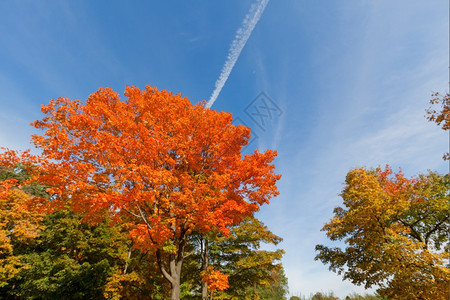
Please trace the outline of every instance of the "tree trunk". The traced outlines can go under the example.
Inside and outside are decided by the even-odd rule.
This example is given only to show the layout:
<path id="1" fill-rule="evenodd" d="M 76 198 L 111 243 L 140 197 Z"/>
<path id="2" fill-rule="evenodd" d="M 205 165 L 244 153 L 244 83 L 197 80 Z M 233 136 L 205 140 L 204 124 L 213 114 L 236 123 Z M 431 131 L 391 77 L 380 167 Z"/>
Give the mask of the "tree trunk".
<path id="1" fill-rule="evenodd" d="M 179 300 L 181 295 L 180 288 L 180 278 L 174 282 L 171 282 L 171 300 Z"/>
<path id="2" fill-rule="evenodd" d="M 180 291 L 181 281 L 181 271 L 183 260 L 183 255 L 170 255 L 170 270 L 172 279 L 171 284 L 171 300 L 179 300 L 181 295 Z"/>
<path id="3" fill-rule="evenodd" d="M 180 252 L 176 255 L 177 254 L 171 254 L 169 260 L 169 271 L 167 271 L 162 262 L 161 255 L 161 250 L 157 250 L 156 253 L 159 267 L 165 279 L 169 280 L 171 287 L 171 300 L 179 300 L 181 295 L 180 287 L 181 285 L 181 271 L 183 260 L 183 255 L 178 255 Z"/>
<path id="4" fill-rule="evenodd" d="M 201 249 L 201 259 L 202 257 L 201 269 L 202 271 L 206 271 L 209 265 L 209 259 L 208 246 L 208 242 L 205 238 L 204 241 L 202 238 Z M 208 286 L 206 282 L 202 282 L 201 284 L 202 294 L 202 300 L 208 300 Z"/>
<path id="5" fill-rule="evenodd" d="M 179 300 L 181 295 L 180 286 L 181 288 L 181 271 L 184 258 L 184 249 L 186 244 L 185 235 L 183 231 L 178 241 L 178 249 L 176 253 L 169 255 L 168 271 L 163 263 L 161 255 L 161 251 L 159 248 L 156 252 L 157 260 L 160 270 L 164 277 L 170 282 L 171 286 L 171 300 Z"/>

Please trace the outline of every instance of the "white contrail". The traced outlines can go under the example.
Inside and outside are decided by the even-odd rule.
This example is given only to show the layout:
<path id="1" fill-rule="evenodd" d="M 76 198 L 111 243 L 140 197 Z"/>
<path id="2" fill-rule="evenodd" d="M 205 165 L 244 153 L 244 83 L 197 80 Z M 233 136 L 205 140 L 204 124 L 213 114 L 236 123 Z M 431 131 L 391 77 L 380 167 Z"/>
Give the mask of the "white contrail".
<path id="1" fill-rule="evenodd" d="M 223 67 L 220 75 L 218 79 L 215 84 L 215 88 L 209 100 L 206 105 L 206 108 L 210 108 L 214 103 L 220 93 L 230 74 L 235 64 L 239 57 L 241 52 L 250 36 L 254 28 L 258 22 L 266 6 L 270 0 L 257 0 L 251 7 L 249 13 L 246 15 L 241 27 L 239 28 L 233 41 L 230 47 L 228 54 L 227 59 Z"/>

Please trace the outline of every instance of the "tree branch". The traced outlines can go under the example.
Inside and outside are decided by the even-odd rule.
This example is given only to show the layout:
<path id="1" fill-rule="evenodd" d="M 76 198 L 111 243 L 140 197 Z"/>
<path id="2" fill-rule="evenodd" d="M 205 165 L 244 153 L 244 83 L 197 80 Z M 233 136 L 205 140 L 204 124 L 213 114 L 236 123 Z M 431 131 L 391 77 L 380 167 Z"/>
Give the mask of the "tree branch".
<path id="1" fill-rule="evenodd" d="M 445 219 L 443 220 L 434 226 L 434 228 L 429 231 L 425 236 L 425 244 L 428 245 L 428 241 L 430 237 L 435 231 L 439 229 L 440 225 L 441 225 L 446 221 Z"/>
<path id="2" fill-rule="evenodd" d="M 157 250 L 156 251 L 157 263 L 160 270 L 163 275 L 172 285 L 175 283 L 175 279 L 167 272 L 163 265 L 161 257 L 161 250 L 159 249 Z"/>
<path id="3" fill-rule="evenodd" d="M 410 234 L 411 236 L 420 242 L 425 243 L 425 248 L 427 247 L 427 243 L 424 240 L 420 233 L 418 233 L 412 225 L 406 222 L 399 218 L 398 220 L 405 226 L 411 229 L 412 230 L 412 234 Z M 417 224 L 417 222 L 416 222 L 413 224 Z"/>

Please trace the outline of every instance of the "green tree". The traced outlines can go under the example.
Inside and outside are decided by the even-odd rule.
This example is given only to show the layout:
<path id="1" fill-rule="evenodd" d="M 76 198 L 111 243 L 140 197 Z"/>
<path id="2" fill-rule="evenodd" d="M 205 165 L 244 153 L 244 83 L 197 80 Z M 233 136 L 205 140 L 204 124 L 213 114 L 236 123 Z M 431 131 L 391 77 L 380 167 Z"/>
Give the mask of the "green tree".
<path id="1" fill-rule="evenodd" d="M 339 300 L 339 298 L 335 297 L 332 291 L 327 294 L 323 294 L 322 292 L 316 292 L 311 298 L 311 300 Z"/>
<path id="2" fill-rule="evenodd" d="M 38 238 L 40 246 L 27 256 L 25 261 L 30 267 L 18 274 L 23 280 L 18 286 L 21 296 L 28 298 L 38 294 L 47 299 L 82 299 L 91 298 L 99 299 L 103 298 L 103 289 L 108 278 L 120 269 L 124 268 L 127 250 L 126 245 L 126 235 L 117 227 L 111 227 L 105 222 L 94 225 L 83 223 L 80 216 L 74 215 L 69 209 L 48 215 L 44 222 L 46 228 Z"/>
<path id="3" fill-rule="evenodd" d="M 282 249 L 271 251 L 261 249 L 262 244 L 268 244 L 277 245 L 282 239 L 271 232 L 268 229 L 263 223 L 254 217 L 250 217 L 240 224 L 231 228 L 230 235 L 218 235 L 208 237 L 208 253 L 209 265 L 215 269 L 219 270 L 228 275 L 229 288 L 217 294 L 232 299 L 251 299 L 265 295 L 268 297 L 277 296 L 277 299 L 284 299 L 287 292 L 287 281 L 280 261 L 284 252 Z"/>
<path id="4" fill-rule="evenodd" d="M 256 293 L 260 299 L 269 300 L 277 300 L 286 299 L 286 295 L 288 294 L 288 282 L 284 272 L 284 269 L 281 265 L 276 271 L 272 273 L 271 279 L 269 284 L 260 285 L 257 289 Z"/>
<path id="5" fill-rule="evenodd" d="M 3 299 L 18 297 L 29 299 L 103 299 L 103 292 L 105 284 L 110 276 L 123 270 L 126 259 L 126 235 L 117 228 L 111 227 L 107 224 L 103 223 L 94 226 L 81 222 L 81 217 L 74 215 L 68 209 L 47 215 L 40 225 L 44 228 L 35 238 L 33 243 L 24 247 L 14 243 L 9 259 L 16 261 L 19 270 L 7 280 L 0 290 L 0 295 Z"/>
<path id="6" fill-rule="evenodd" d="M 345 300 L 387 300 L 387 298 L 384 298 L 376 294 L 374 295 L 367 295 L 369 294 L 361 295 L 353 292 L 345 297 Z"/>

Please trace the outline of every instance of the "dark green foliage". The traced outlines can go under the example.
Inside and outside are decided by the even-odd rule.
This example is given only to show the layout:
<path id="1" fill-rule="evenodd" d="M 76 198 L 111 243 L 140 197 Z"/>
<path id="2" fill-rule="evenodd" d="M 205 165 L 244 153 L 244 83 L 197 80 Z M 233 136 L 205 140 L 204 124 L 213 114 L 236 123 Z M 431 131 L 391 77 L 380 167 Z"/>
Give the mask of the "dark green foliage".
<path id="1" fill-rule="evenodd" d="M 258 287 L 256 292 L 261 299 L 268 300 L 273 300 L 286 299 L 286 295 L 288 292 L 288 285 L 287 278 L 284 273 L 284 270 L 281 265 L 276 271 L 272 273 L 271 280 L 269 285 L 262 285 Z"/>
<path id="2" fill-rule="evenodd" d="M 7 179 L 16 179 L 20 183 L 22 183 L 30 178 L 30 177 L 22 166 L 18 165 L 15 169 L 8 168 L 4 166 L 0 166 L 0 181 L 3 181 Z M 30 195 L 46 198 L 49 197 L 45 190 L 45 187 L 37 183 L 29 183 L 24 186 L 21 189 L 25 192 Z"/>
<path id="3" fill-rule="evenodd" d="M 215 297 L 226 299 L 252 299 L 256 296 L 260 299 L 275 300 L 284 300 L 288 292 L 287 279 L 280 261 L 284 251 L 279 249 L 274 251 L 262 250 L 260 245 L 265 244 L 277 245 L 282 239 L 270 232 L 264 224 L 255 218 L 249 218 L 240 224 L 232 228 L 229 236 L 214 236 L 192 235 L 186 252 L 191 254 L 184 260 L 182 276 L 182 299 L 201 299 L 200 277 L 201 265 L 201 250 L 206 238 L 208 242 L 208 255 L 209 265 L 229 276 L 229 288 L 222 292 L 214 292 Z"/>
<path id="4" fill-rule="evenodd" d="M 23 168 L 18 167 L 15 169 L 8 168 L 4 166 L 0 166 L 0 181 L 3 181 L 7 179 L 15 179 L 20 182 L 21 182 L 29 178 L 29 175 L 27 175 Z"/>
<path id="5" fill-rule="evenodd" d="M 229 288 L 222 292 L 215 292 L 216 297 L 228 299 L 252 299 L 256 297 L 263 299 L 284 299 L 288 291 L 287 282 L 282 265 L 280 261 L 284 252 L 281 248 L 274 251 L 260 249 L 262 244 L 268 244 L 277 245 L 282 239 L 271 232 L 267 228 L 262 222 L 252 216 L 240 224 L 231 228 L 229 236 L 198 236 L 191 240 L 191 252 L 199 254 L 201 241 L 206 238 L 209 244 L 208 253 L 209 265 L 228 275 Z M 184 265 L 185 270 L 183 280 L 188 282 L 191 292 L 183 299 L 198 299 L 200 292 L 200 278 L 199 273 L 201 260 L 200 255 L 192 255 L 185 260 Z"/>
<path id="6" fill-rule="evenodd" d="M 107 278 L 111 273 L 111 265 L 106 259 L 92 264 L 88 262 L 78 263 L 66 255 L 55 257 L 49 251 L 39 254 L 35 253 L 26 256 L 21 260 L 31 268 L 20 271 L 17 277 L 16 288 L 12 289 L 7 293 L 10 295 L 16 295 L 26 299 L 103 299 L 102 290 Z"/>
<path id="7" fill-rule="evenodd" d="M 249 218 L 238 226 L 234 227 L 228 237 L 221 237 L 216 239 L 211 245 L 210 255 L 212 264 L 216 264 L 216 269 L 222 269 L 224 273 L 229 274 L 229 280 L 230 288 L 225 291 L 228 295 L 242 299 L 246 296 L 263 292 L 267 293 L 271 290 L 277 289 L 282 295 L 280 299 L 284 299 L 284 296 L 287 292 L 287 284 L 284 272 L 279 270 L 283 267 L 277 261 L 281 260 L 284 250 L 269 251 L 260 249 L 262 243 L 277 245 L 282 239 L 271 232 L 270 232 L 264 224 L 255 218 Z"/>
<path id="8" fill-rule="evenodd" d="M 74 215 L 68 210 L 64 210 L 48 215 L 44 220 L 45 229 L 36 240 L 33 247 L 15 247 L 13 256 L 18 257 L 23 267 L 14 277 L 9 280 L 7 285 L 0 288 L 0 298 L 5 299 L 19 297 L 29 299 L 103 299 L 103 288 L 108 278 L 115 272 L 125 266 L 126 238 L 119 228 L 103 223 L 93 226 L 81 222 L 81 217 Z"/>

